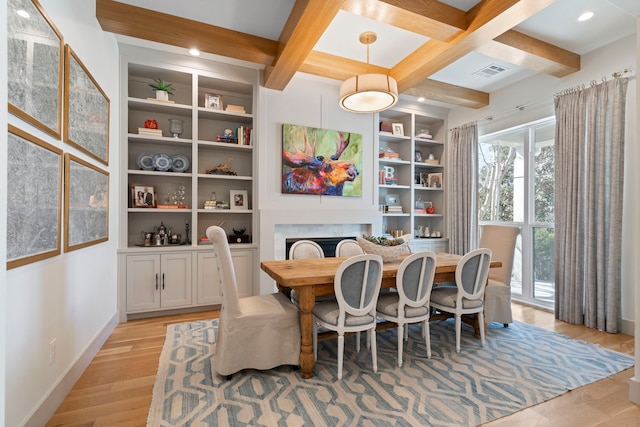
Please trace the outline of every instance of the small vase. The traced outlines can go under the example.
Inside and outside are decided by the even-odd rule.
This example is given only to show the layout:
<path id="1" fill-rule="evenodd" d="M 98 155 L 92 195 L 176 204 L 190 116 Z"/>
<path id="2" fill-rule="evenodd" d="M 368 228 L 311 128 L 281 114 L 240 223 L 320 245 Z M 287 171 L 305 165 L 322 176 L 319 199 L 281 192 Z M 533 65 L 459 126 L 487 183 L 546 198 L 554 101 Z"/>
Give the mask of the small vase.
<path id="1" fill-rule="evenodd" d="M 170 132 L 174 138 L 179 138 L 183 131 L 183 125 L 184 121 L 180 119 L 173 118 L 169 118 L 171 119 L 168 119 L 170 123 Z"/>
<path id="2" fill-rule="evenodd" d="M 159 100 L 166 101 L 169 99 L 169 95 L 167 91 L 156 90 L 156 99 Z"/>

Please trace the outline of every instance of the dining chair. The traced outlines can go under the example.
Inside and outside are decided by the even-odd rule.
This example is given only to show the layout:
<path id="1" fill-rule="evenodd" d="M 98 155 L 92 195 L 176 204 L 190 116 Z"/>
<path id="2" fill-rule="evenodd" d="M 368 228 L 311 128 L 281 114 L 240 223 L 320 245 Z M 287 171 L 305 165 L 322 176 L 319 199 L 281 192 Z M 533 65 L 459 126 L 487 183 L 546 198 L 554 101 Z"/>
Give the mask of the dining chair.
<path id="1" fill-rule="evenodd" d="M 447 285 L 439 286 L 432 288 L 430 306 L 437 310 L 453 314 L 455 318 L 456 352 L 460 353 L 461 318 L 462 314 L 477 314 L 480 326 L 484 324 L 484 294 L 491 257 L 491 250 L 486 248 L 480 248 L 469 252 L 462 257 L 457 265 L 455 273 L 455 286 Z M 482 346 L 485 347 L 485 327 L 479 327 Z"/>
<path id="2" fill-rule="evenodd" d="M 425 340 L 425 344 L 427 348 L 427 358 L 431 358 L 431 340 L 429 334 L 429 315 L 431 311 L 429 304 L 434 277 L 436 273 L 436 254 L 432 252 L 417 252 L 406 257 L 400 264 L 396 278 L 396 286 L 397 292 L 388 293 L 380 296 L 376 305 L 376 315 L 382 319 L 398 324 L 398 366 L 402 366 L 402 359 L 403 343 L 408 337 L 406 324 L 422 322 L 422 336 Z"/>
<path id="3" fill-rule="evenodd" d="M 498 268 L 490 268 L 488 275 L 488 280 L 485 291 L 484 319 L 486 325 L 495 322 L 501 323 L 506 327 L 513 322 L 511 303 L 511 288 L 510 284 L 516 243 L 520 231 L 520 227 L 497 225 L 484 225 L 478 247 L 492 249 L 492 261 L 502 261 L 502 266 Z"/>
<path id="4" fill-rule="evenodd" d="M 212 242 L 217 261 L 222 293 L 222 303 L 218 327 L 215 351 L 212 363 L 213 370 L 219 374 L 228 377 L 243 369 L 255 369 L 266 370 L 282 365 L 299 365 L 300 343 L 300 323 L 298 310 L 282 293 L 275 293 L 239 298 L 235 273 L 226 234 L 220 226 L 209 226 L 206 231 L 207 238 Z"/>
<path id="5" fill-rule="evenodd" d="M 321 327 L 338 333 L 338 380 L 342 380 L 342 375 L 344 351 L 344 333 L 353 332 L 367 331 L 370 345 L 374 372 L 377 372 L 377 357 L 375 328 L 377 324 L 376 317 L 376 306 L 382 279 L 383 262 L 381 256 L 373 254 L 364 254 L 351 257 L 343 261 L 336 272 L 334 281 L 335 301 L 327 301 L 316 304 L 313 310 L 313 344 L 314 356 L 317 361 L 318 328 Z"/>
<path id="6" fill-rule="evenodd" d="M 325 255 L 323 249 L 318 243 L 307 239 L 302 239 L 293 243 L 289 251 L 289 259 L 325 258 Z M 289 295 L 291 300 L 298 308 L 299 304 L 299 294 L 294 288 Z M 316 301 L 325 301 L 335 299 L 330 295 L 325 296 L 316 297 Z"/>
<path id="7" fill-rule="evenodd" d="M 341 240 L 336 246 L 335 253 L 335 257 L 348 257 L 363 254 L 365 253 L 361 246 L 357 242 L 356 240 L 350 239 Z"/>
<path id="8" fill-rule="evenodd" d="M 325 256 L 324 252 L 321 246 L 317 243 L 311 240 L 303 239 L 304 240 L 299 240 L 293 243 L 289 251 L 289 259 L 316 258 L 324 258 Z"/>

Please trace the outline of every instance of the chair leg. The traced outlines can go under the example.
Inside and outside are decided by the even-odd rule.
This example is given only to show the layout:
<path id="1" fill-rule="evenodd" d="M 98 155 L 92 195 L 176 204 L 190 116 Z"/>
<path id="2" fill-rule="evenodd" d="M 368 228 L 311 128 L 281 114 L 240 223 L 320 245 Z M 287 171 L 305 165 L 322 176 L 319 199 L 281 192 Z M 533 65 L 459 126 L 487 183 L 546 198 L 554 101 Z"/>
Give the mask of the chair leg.
<path id="1" fill-rule="evenodd" d="M 376 338 L 375 325 L 373 329 L 372 329 L 370 334 L 371 338 L 371 349 L 373 366 L 373 370 L 376 374 L 377 372 L 377 349 Z"/>
<path id="2" fill-rule="evenodd" d="M 460 351 L 460 346 L 461 326 L 461 315 L 456 313 L 455 318 L 455 324 L 456 344 L 456 352 L 459 353 Z"/>
<path id="3" fill-rule="evenodd" d="M 408 328 L 404 328 L 404 340 L 407 341 L 408 341 L 408 332 L 409 328 L 407 327 Z"/>
<path id="4" fill-rule="evenodd" d="M 403 326 L 404 325 L 399 323 L 397 327 L 398 332 L 397 333 L 398 338 L 397 361 L 398 367 L 401 367 L 403 362 L 403 345 L 404 331 L 408 330 L 408 328 L 404 328 Z"/>
<path id="5" fill-rule="evenodd" d="M 338 375 L 338 380 L 341 380 L 342 378 L 343 359 L 344 353 L 344 332 L 343 332 L 339 334 L 338 339 L 338 372 L 337 377 Z"/>
<path id="6" fill-rule="evenodd" d="M 429 321 L 428 319 L 424 321 L 423 320 L 422 333 L 424 335 L 426 348 L 427 352 L 427 358 L 429 359 L 431 358 L 430 337 L 430 328 Z"/>
<path id="7" fill-rule="evenodd" d="M 484 328 L 480 328 L 480 332 L 481 340 L 482 347 L 486 347 L 485 334 L 485 330 Z M 484 323 L 484 315 L 482 311 L 481 310 L 478 314 L 480 325 L 483 325 Z"/>
<path id="8" fill-rule="evenodd" d="M 314 340 L 312 342 L 313 344 L 314 360 L 317 360 L 317 346 L 318 330 L 318 326 L 314 321 L 313 326 L 313 335 L 312 339 Z"/>
<path id="9" fill-rule="evenodd" d="M 356 333 L 356 351 L 359 352 L 360 350 L 360 345 L 361 335 L 359 331 L 357 332 Z"/>

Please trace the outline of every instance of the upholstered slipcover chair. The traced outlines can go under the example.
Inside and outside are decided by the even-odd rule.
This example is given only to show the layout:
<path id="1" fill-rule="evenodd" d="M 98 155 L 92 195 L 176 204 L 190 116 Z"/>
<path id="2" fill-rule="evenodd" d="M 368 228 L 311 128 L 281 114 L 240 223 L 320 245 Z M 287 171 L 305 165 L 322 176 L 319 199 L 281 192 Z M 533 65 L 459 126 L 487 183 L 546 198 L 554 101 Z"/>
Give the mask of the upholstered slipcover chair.
<path id="1" fill-rule="evenodd" d="M 266 370 L 282 365 L 299 365 L 300 343 L 300 327 L 298 310 L 283 294 L 277 293 L 242 298 L 238 297 L 236 278 L 226 234 L 223 229 L 217 226 L 211 226 L 205 231 L 216 253 L 221 282 L 222 302 L 215 351 L 212 364 L 213 370 L 221 375 L 230 375 L 244 369 L 255 369 Z"/>
<path id="2" fill-rule="evenodd" d="M 484 294 L 491 257 L 491 249 L 481 248 L 470 252 L 463 256 L 456 267 L 455 276 L 455 286 L 446 285 L 434 287 L 431 294 L 430 306 L 437 310 L 453 314 L 455 318 L 456 346 L 456 352 L 460 352 L 461 316 L 465 314 L 477 314 L 480 326 L 484 324 Z M 481 345 L 485 347 L 485 327 L 480 327 Z"/>
<path id="3" fill-rule="evenodd" d="M 427 357 L 431 358 L 429 327 L 430 307 L 429 303 L 432 290 L 436 264 L 436 255 L 432 252 L 419 252 L 406 257 L 399 266 L 396 278 L 396 291 L 379 296 L 376 311 L 378 317 L 397 324 L 398 347 L 397 363 L 400 368 L 403 362 L 403 342 L 407 337 L 405 324 L 422 322 L 422 333 L 426 343 Z"/>
<path id="4" fill-rule="evenodd" d="M 349 332 L 367 331 L 372 355 L 373 369 L 377 373 L 377 361 L 375 329 L 377 324 L 376 319 L 376 304 L 381 286 L 383 265 L 381 256 L 372 254 L 364 254 L 351 257 L 342 262 L 336 273 L 334 281 L 335 301 L 329 301 L 316 304 L 313 310 L 313 342 L 314 356 L 317 361 L 317 349 L 318 327 L 338 332 L 338 380 L 342 379 L 342 374 L 344 350 L 344 333 Z"/>
<path id="5" fill-rule="evenodd" d="M 492 261 L 500 261 L 503 265 L 499 268 L 489 268 L 488 281 L 485 292 L 484 322 L 488 324 L 495 322 L 502 323 L 505 327 L 513 321 L 511 305 L 511 290 L 510 286 L 516 241 L 521 229 L 514 226 L 492 225 L 484 225 L 478 247 L 492 249 Z"/>

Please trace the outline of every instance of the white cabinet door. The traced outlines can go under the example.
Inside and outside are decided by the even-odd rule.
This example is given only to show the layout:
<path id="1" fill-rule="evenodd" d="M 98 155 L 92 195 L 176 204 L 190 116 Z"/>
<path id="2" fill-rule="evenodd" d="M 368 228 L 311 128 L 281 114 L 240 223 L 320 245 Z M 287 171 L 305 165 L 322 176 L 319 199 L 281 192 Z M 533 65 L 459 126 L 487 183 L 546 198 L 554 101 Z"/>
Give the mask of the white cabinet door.
<path id="1" fill-rule="evenodd" d="M 198 253 L 197 280 L 197 305 L 222 304 L 222 295 L 220 285 L 220 279 L 216 254 L 212 251 Z M 239 297 L 245 297 L 253 295 L 253 251 L 249 250 L 234 250 L 232 253 L 232 259 L 236 276 Z"/>
<path id="2" fill-rule="evenodd" d="M 142 311 L 156 309 L 160 308 L 160 255 L 131 255 L 126 257 L 126 274 L 127 312 Z"/>
<path id="3" fill-rule="evenodd" d="M 192 272 L 191 257 L 191 253 L 179 253 L 175 254 L 161 254 L 161 307 L 168 308 L 184 306 L 190 306 L 192 303 L 192 280 L 191 276 Z"/>
<path id="4" fill-rule="evenodd" d="M 218 268 L 217 257 L 213 251 L 199 252 L 197 258 L 197 304 L 201 305 L 214 304 L 221 304 L 222 298 Z"/>
<path id="5" fill-rule="evenodd" d="M 192 276 L 191 253 L 178 254 L 146 255 L 127 255 L 127 278 L 126 282 L 127 304 L 127 313 L 154 310 L 162 308 L 168 308 L 188 306 L 192 304 Z"/>

